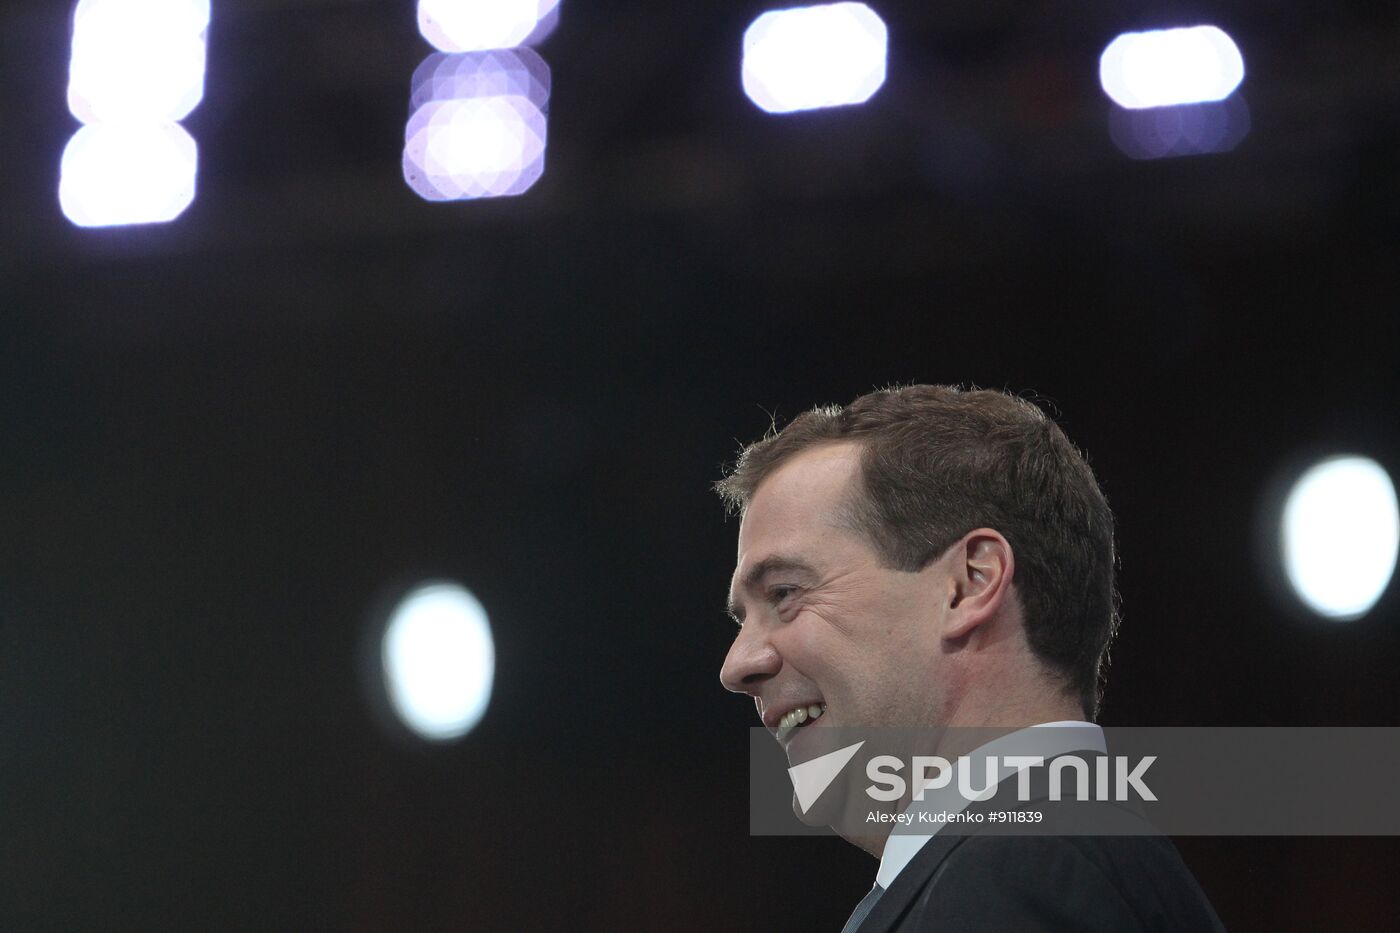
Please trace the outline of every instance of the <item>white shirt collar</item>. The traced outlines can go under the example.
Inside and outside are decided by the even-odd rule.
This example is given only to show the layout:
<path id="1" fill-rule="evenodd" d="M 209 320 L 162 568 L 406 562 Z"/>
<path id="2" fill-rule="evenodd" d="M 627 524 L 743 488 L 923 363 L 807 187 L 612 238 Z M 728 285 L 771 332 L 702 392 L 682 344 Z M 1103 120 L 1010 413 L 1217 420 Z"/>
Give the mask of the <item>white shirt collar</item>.
<path id="1" fill-rule="evenodd" d="M 1106 751 L 1102 729 L 1094 724 L 1081 721 L 1059 721 L 1034 725 L 1000 737 L 979 747 L 972 754 L 983 756 L 1031 755 L 1049 758 L 1076 750 Z M 877 875 L 876 883 L 887 890 L 898 875 L 940 828 L 943 823 L 930 823 L 934 828 L 927 834 L 913 834 L 894 832 L 887 838 Z M 922 800 L 911 802 L 905 813 L 922 810 L 932 813 L 959 813 L 973 802 L 961 796 L 955 779 L 944 786 L 927 790 Z M 1016 770 L 1002 766 L 997 780 L 1013 775 Z M 1071 731 L 1062 732 L 1052 727 L 1076 727 Z"/>

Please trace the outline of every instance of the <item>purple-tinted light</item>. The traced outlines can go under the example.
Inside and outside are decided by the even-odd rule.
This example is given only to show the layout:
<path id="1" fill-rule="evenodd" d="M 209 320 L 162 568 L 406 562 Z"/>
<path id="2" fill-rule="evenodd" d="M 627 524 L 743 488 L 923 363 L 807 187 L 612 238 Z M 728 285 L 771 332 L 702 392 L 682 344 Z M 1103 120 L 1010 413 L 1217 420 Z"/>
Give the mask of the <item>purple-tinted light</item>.
<path id="1" fill-rule="evenodd" d="M 410 109 L 415 111 L 427 102 L 509 95 L 524 97 L 543 110 L 549 98 L 551 75 L 547 64 L 533 50 L 521 48 L 470 54 L 434 54 L 425 59 L 413 75 Z"/>
<path id="2" fill-rule="evenodd" d="M 546 118 L 538 106 L 527 98 L 515 94 L 427 102 L 409 119 L 403 161 L 405 179 L 413 190 L 426 200 L 443 201 L 514 195 L 525 192 L 542 175 L 546 142 Z"/>
<path id="3" fill-rule="evenodd" d="M 1109 117 L 1110 136 L 1120 150 L 1133 159 L 1148 159 L 1227 152 L 1236 148 L 1250 130 L 1250 115 L 1246 102 L 1238 93 L 1222 101 L 1188 105 L 1131 110 L 1114 108 Z"/>
<path id="4" fill-rule="evenodd" d="M 525 48 L 449 55 L 440 53 L 429 56 L 412 76 L 411 115 L 406 128 L 403 167 L 406 182 L 421 197 L 435 202 L 522 194 L 542 175 L 547 135 L 547 107 L 551 80 L 549 66 L 535 53 Z"/>

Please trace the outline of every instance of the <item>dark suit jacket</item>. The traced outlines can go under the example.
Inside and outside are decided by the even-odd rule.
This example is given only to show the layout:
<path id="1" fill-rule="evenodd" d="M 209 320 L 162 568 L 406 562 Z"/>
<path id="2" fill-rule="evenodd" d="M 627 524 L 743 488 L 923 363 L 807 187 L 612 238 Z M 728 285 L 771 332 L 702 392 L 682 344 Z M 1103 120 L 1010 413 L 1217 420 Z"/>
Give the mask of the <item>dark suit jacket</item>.
<path id="1" fill-rule="evenodd" d="M 859 933 L 946 931 L 953 933 L 1038 933 L 1042 931 L 1132 931 L 1138 933 L 1208 933 L 1225 929 L 1171 841 L 1162 835 L 1015 835 L 959 830 L 949 825 L 932 838 L 902 870 L 859 927 Z M 1074 820 L 1076 825 L 1112 826 L 1119 831 L 1136 821 L 1146 834 L 1154 832 L 1137 812 L 1112 804 L 1094 805 L 1090 819 L 1103 821 L 1085 825 L 1083 811 L 1047 802 L 1043 789 L 1028 802 L 1015 802 L 1012 781 L 1004 781 L 993 800 L 968 809 L 1042 809 L 1046 825 L 1071 825 L 1056 819 Z"/>

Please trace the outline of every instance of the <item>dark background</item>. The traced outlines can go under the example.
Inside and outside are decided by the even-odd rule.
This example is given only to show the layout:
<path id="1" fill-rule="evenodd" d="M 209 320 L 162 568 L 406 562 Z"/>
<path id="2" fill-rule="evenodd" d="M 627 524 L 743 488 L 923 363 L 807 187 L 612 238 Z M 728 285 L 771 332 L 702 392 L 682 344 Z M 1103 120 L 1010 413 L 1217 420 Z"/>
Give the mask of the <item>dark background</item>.
<path id="1" fill-rule="evenodd" d="M 876 862 L 840 841 L 748 837 L 746 733 L 754 712 L 716 679 L 733 627 L 721 611 L 737 531 L 707 488 L 741 443 L 803 410 L 901 380 L 970 383 L 1039 393 L 1089 454 L 1119 519 L 1124 614 L 1102 720 L 1110 725 L 1395 725 L 1400 719 L 1395 596 L 1351 625 L 1298 622 L 1274 598 L 1254 552 L 1263 494 L 1281 469 L 1319 449 L 1364 452 L 1397 470 L 1400 15 L 1393 3 L 877 3 L 892 34 L 888 82 L 867 106 L 777 118 L 758 112 L 738 88 L 740 35 L 763 5 L 564 1 L 559 29 L 539 48 L 555 75 L 545 176 L 524 197 L 441 206 L 418 201 L 399 175 L 410 74 L 431 48 L 417 35 L 412 0 L 215 0 L 205 101 L 185 123 L 201 147 L 198 200 L 173 224 L 105 230 L 73 228 L 56 205 L 58 154 L 76 125 L 64 107 L 69 23 L 65 4 L 11 0 L 0 14 L 0 909 L 5 930 L 836 929 L 873 880 Z M 483 724 L 461 744 L 428 748 L 380 727 L 362 665 L 376 605 L 424 576 L 459 579 L 488 607 L 498 650 L 496 690 Z M 1243 48 L 1252 131 L 1233 154 L 1143 162 L 1126 159 L 1110 142 L 1096 57 L 1118 31 L 1200 22 L 1224 26 Z M 1395 839 L 1190 839 L 1178 844 L 1231 930 L 1391 929 L 1400 904 Z"/>

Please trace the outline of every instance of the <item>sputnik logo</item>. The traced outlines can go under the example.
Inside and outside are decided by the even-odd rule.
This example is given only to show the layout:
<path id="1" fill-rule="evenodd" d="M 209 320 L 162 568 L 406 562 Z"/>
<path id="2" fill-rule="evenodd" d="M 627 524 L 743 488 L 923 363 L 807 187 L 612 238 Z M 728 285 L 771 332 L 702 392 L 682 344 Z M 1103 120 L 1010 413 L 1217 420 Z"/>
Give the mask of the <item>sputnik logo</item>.
<path id="1" fill-rule="evenodd" d="M 803 814 L 806 813 L 865 743 L 863 740 L 792 767 L 788 769 L 796 797 Z"/>

